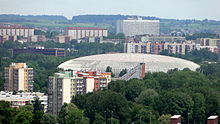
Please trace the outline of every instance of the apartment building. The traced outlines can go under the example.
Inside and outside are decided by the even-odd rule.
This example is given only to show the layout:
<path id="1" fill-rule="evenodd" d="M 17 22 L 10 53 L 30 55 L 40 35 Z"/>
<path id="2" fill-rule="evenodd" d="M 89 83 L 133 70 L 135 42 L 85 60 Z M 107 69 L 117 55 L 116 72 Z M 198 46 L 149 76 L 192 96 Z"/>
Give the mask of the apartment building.
<path id="1" fill-rule="evenodd" d="M 36 92 L 20 92 L 22 93 L 18 92 L 17 94 L 13 94 L 13 92 L 8 92 L 0 91 L 0 101 L 6 101 L 10 102 L 12 107 L 14 107 L 18 108 L 27 104 L 33 104 L 33 102 L 34 102 L 36 98 L 38 98 L 44 108 L 44 112 L 48 111 L 47 110 L 47 95 L 44 95 L 44 93 Z"/>
<path id="2" fill-rule="evenodd" d="M 4 43 L 7 40 L 11 40 L 13 41 L 18 40 L 18 37 L 21 37 L 19 38 L 24 37 L 22 38 L 26 37 L 24 38 L 33 37 L 34 35 L 34 29 L 32 28 L 24 27 L 16 25 L 4 26 L 5 25 L 1 26 L 0 27 L 0 43 Z"/>
<path id="3" fill-rule="evenodd" d="M 177 43 L 176 42 L 172 43 L 167 43 L 169 42 L 163 43 L 156 43 L 148 42 L 146 43 L 140 42 L 138 43 L 125 43 L 124 46 L 124 52 L 127 53 L 142 53 L 155 54 L 159 54 L 164 50 L 168 50 L 169 53 L 177 54 L 181 54 L 183 55 L 197 48 L 195 43 L 191 42 L 187 42 Z"/>
<path id="4" fill-rule="evenodd" d="M 26 27 L 18 26 L 0 26 L 0 36 L 6 36 L 4 35 L 13 36 L 22 36 L 26 37 L 33 36 L 34 34 L 34 30 L 35 29 Z"/>
<path id="5" fill-rule="evenodd" d="M 200 45 L 200 48 L 205 48 L 210 49 L 208 50 L 214 53 L 218 53 L 219 52 L 218 48 L 218 44 L 220 41 L 220 39 L 205 38 L 199 38 L 201 39 L 197 39 L 197 41 Z"/>
<path id="6" fill-rule="evenodd" d="M 144 34 L 152 35 L 159 35 L 160 33 L 160 21 L 158 20 L 144 20 L 141 18 L 129 18 L 131 19 L 123 20 L 118 20 L 117 23 L 116 29 L 116 33 L 124 33 L 125 35 L 126 36 L 146 35 Z"/>
<path id="7" fill-rule="evenodd" d="M 7 91 L 19 91 L 32 92 L 33 90 L 33 68 L 27 68 L 29 67 L 25 64 L 27 63 L 11 63 L 11 65 L 10 66 L 5 68 L 4 71 L 4 79 L 5 77 L 4 90 Z"/>
<path id="8" fill-rule="evenodd" d="M 141 36 L 141 41 L 144 42 L 154 42 L 152 43 L 159 42 L 159 43 L 172 42 L 170 43 L 175 42 L 180 43 L 185 41 L 186 40 L 185 37 L 177 36 L 165 36 L 161 35 L 157 36 L 147 35 L 145 36 Z"/>
<path id="9" fill-rule="evenodd" d="M 62 71 L 58 73 L 53 74 L 55 75 L 49 77 L 48 92 L 48 111 L 49 113 L 57 115 L 61 109 L 62 105 L 65 103 L 70 103 L 72 96 L 74 96 L 77 94 L 83 94 L 99 90 L 103 90 L 105 87 L 106 89 L 108 84 L 111 80 L 111 73 L 98 73 L 95 71 Z"/>
<path id="10" fill-rule="evenodd" d="M 70 40 L 75 39 L 79 39 L 87 37 L 107 37 L 108 35 L 108 30 L 103 28 L 93 27 L 69 27 L 65 30 L 65 34 L 70 37 Z"/>

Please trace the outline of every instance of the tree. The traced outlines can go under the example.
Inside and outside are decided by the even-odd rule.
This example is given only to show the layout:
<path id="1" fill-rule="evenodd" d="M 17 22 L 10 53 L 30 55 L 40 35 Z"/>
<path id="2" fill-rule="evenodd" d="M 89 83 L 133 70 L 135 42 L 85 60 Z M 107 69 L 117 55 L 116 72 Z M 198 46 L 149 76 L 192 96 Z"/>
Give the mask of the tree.
<path id="1" fill-rule="evenodd" d="M 21 111 L 16 115 L 14 123 L 19 124 L 30 124 L 32 122 L 33 116 L 32 112 L 30 111 L 25 111 L 23 110 Z"/>
<path id="2" fill-rule="evenodd" d="M 144 87 L 144 82 L 142 80 L 136 79 L 132 79 L 128 82 L 127 83 L 125 94 L 125 98 L 126 96 L 127 100 L 132 101 L 134 101 L 135 98 L 138 97 L 139 94 L 143 91 Z"/>
<path id="3" fill-rule="evenodd" d="M 162 100 L 158 103 L 157 103 L 159 110 L 162 114 L 166 114 L 169 113 L 173 115 L 178 114 L 182 115 L 185 119 L 188 117 L 188 113 L 192 113 L 193 104 L 194 104 L 193 100 L 192 99 L 188 94 L 178 91 L 169 91 L 162 94 L 160 98 Z"/>
<path id="4" fill-rule="evenodd" d="M 105 122 L 105 118 L 103 118 L 100 114 L 96 114 L 95 116 L 95 120 L 94 120 L 93 124 L 104 124 Z"/>
<path id="5" fill-rule="evenodd" d="M 205 120 L 204 121 L 205 115 L 205 99 L 203 95 L 204 94 L 199 93 L 195 93 L 192 98 L 193 98 L 194 103 L 193 107 L 193 111 L 192 115 L 193 121 L 194 124 L 203 124 Z"/>
<path id="6" fill-rule="evenodd" d="M 80 124 L 78 123 L 83 124 L 87 124 L 89 123 L 89 119 L 85 117 L 84 116 L 84 112 L 76 107 L 73 103 L 68 103 L 70 104 L 64 104 L 62 107 L 60 113 L 59 111 L 58 122 L 61 124 Z"/>
<path id="7" fill-rule="evenodd" d="M 107 124 L 120 124 L 119 120 L 118 120 L 114 118 L 110 118 L 107 120 Z"/>
<path id="8" fill-rule="evenodd" d="M 138 97 L 136 98 L 135 99 L 136 102 L 140 104 L 142 104 L 148 106 L 150 105 L 153 106 L 155 105 L 155 103 L 157 100 L 159 96 L 159 95 L 155 90 L 151 89 L 147 89 L 147 90 L 142 91 Z"/>
<path id="9" fill-rule="evenodd" d="M 165 114 L 161 115 L 158 119 L 159 124 L 170 124 L 170 119 L 172 115 L 170 114 L 166 114 L 164 115 Z"/>
<path id="10" fill-rule="evenodd" d="M 44 109 L 42 105 L 40 100 L 38 99 L 40 98 L 36 98 L 33 105 L 34 106 L 33 115 L 33 119 L 32 123 L 35 124 L 41 124 L 44 113 L 43 109 L 44 111 Z"/>
<path id="11" fill-rule="evenodd" d="M 53 115 L 48 113 L 45 113 L 43 116 L 41 123 L 44 124 L 57 124 L 56 116 Z"/>

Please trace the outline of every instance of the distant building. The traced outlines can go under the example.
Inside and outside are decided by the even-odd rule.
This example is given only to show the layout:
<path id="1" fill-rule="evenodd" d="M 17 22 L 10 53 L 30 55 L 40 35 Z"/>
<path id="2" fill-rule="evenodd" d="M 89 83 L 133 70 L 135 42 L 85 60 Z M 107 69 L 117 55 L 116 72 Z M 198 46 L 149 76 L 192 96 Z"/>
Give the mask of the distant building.
<path id="1" fill-rule="evenodd" d="M 70 41 L 70 37 L 66 35 L 58 35 L 57 37 L 56 35 L 55 41 L 61 43 L 66 43 Z"/>
<path id="2" fill-rule="evenodd" d="M 34 34 L 34 30 L 35 29 L 26 27 L 18 26 L 0 26 L 0 35 L 2 36 L 6 35 L 11 36 L 22 36 L 26 37 L 33 36 Z"/>
<path id="3" fill-rule="evenodd" d="M 170 120 L 170 124 L 181 124 L 181 115 L 175 115 L 171 117 Z"/>
<path id="4" fill-rule="evenodd" d="M 32 35 L 34 36 L 29 36 L 28 39 L 29 42 L 45 42 L 47 40 L 45 36 L 43 35 Z"/>
<path id="5" fill-rule="evenodd" d="M 111 80 L 111 73 L 98 73 L 95 71 L 88 71 L 84 72 L 80 71 L 76 72 L 70 71 L 62 71 L 64 72 L 55 73 L 54 76 L 50 76 L 49 78 L 48 91 L 48 112 L 53 114 L 57 115 L 61 108 L 64 103 L 70 103 L 72 96 L 74 96 L 77 94 L 83 94 L 99 90 L 103 90 L 105 87 L 106 89 L 108 84 Z"/>
<path id="6" fill-rule="evenodd" d="M 17 36 L 13 36 L 5 35 L 1 36 L 0 34 L 0 44 L 3 43 L 8 40 L 14 41 L 17 40 Z"/>
<path id="7" fill-rule="evenodd" d="M 135 19 L 133 18 L 131 19 L 123 20 L 119 20 L 118 19 L 116 28 L 116 33 L 124 33 L 125 35 L 126 36 L 146 35 L 144 34 L 152 35 L 159 35 L 160 33 L 160 21 L 158 20 L 144 20 L 140 18 Z"/>
<path id="8" fill-rule="evenodd" d="M 10 66 L 5 68 L 4 71 L 4 79 L 5 77 L 4 90 L 7 91 L 19 91 L 32 92 L 33 90 L 33 68 L 27 68 L 29 67 L 25 64 L 27 63 L 12 63 Z"/>
<path id="9" fill-rule="evenodd" d="M 209 118 L 208 116 L 207 124 L 218 124 L 218 116 L 210 116 Z"/>
<path id="10" fill-rule="evenodd" d="M 13 92 L 8 92 L 0 91 L 0 101 L 6 101 L 10 102 L 12 107 L 14 107 L 18 108 L 27 104 L 33 104 L 33 103 L 36 98 L 40 98 L 39 99 L 44 108 L 44 112 L 48 111 L 47 110 L 47 99 L 48 99 L 47 95 L 44 95 L 44 93 L 36 92 L 23 92 L 19 93 L 19 91 L 17 94 L 13 94 Z"/>
<path id="11" fill-rule="evenodd" d="M 152 36 L 148 35 L 146 36 L 142 36 L 141 39 L 142 42 L 156 42 L 163 43 L 170 42 L 173 43 L 171 42 L 181 43 L 185 41 L 186 40 L 185 37 L 177 36 L 161 36 L 163 35 L 157 36 Z"/>
<path id="12" fill-rule="evenodd" d="M 70 37 L 70 40 L 75 39 L 79 39 L 87 37 L 107 37 L 108 35 L 108 30 L 103 28 L 91 27 L 70 27 L 66 29 L 65 34 Z"/>
<path id="13" fill-rule="evenodd" d="M 65 56 L 65 49 L 61 48 L 52 48 L 48 49 L 50 48 L 38 47 L 29 47 L 27 48 L 16 48 L 12 49 L 12 56 L 15 56 L 19 54 L 29 53 L 32 54 L 42 54 L 52 56 L 61 56 L 61 57 Z"/>
<path id="14" fill-rule="evenodd" d="M 154 43 L 150 42 L 130 43 L 125 43 L 124 46 L 124 52 L 127 53 L 142 53 L 157 54 L 161 54 L 159 53 L 166 49 L 169 53 L 176 54 L 180 54 L 184 55 L 189 52 L 197 48 L 195 43 L 191 42 L 174 43 L 168 43 L 170 42 L 162 43 Z"/>
<path id="15" fill-rule="evenodd" d="M 26 27 L 11 25 L 13 26 L 0 26 L 0 43 L 4 43 L 6 40 L 10 40 L 14 41 L 18 39 L 18 37 L 27 37 L 25 38 L 29 37 L 34 36 L 34 30 L 35 29 Z"/>
<path id="16" fill-rule="evenodd" d="M 200 48 L 206 48 L 210 51 L 214 53 L 219 53 L 218 46 L 219 41 L 220 43 L 220 39 L 205 38 L 199 38 L 201 39 L 197 39 L 197 41 L 200 45 Z"/>

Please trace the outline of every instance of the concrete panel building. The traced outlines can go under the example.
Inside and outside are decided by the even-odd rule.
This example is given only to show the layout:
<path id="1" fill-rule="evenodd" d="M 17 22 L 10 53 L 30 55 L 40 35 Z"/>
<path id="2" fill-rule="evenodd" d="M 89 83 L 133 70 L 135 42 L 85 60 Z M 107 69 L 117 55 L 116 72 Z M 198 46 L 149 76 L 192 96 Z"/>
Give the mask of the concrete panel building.
<path id="1" fill-rule="evenodd" d="M 4 73 L 5 82 L 4 85 L 4 90 L 7 91 L 27 91 L 32 92 L 33 90 L 33 68 L 27 68 L 29 67 L 25 64 L 27 63 L 12 63 L 10 66 L 5 68 Z"/>
<path id="2" fill-rule="evenodd" d="M 79 39 L 87 37 L 107 37 L 108 35 L 108 30 L 103 28 L 91 27 L 70 27 L 65 30 L 65 34 L 70 37 L 70 40 L 75 39 Z"/>
<path id="3" fill-rule="evenodd" d="M 159 54 L 164 50 L 168 50 L 169 53 L 175 54 L 179 54 L 184 55 L 189 52 L 197 48 L 195 43 L 191 42 L 187 42 L 177 43 L 176 42 L 172 43 L 167 42 L 165 43 L 154 43 L 150 42 L 144 43 L 146 42 L 142 42 L 138 43 L 125 43 L 124 46 L 124 52 L 127 53 L 144 53 L 155 54 Z"/>
<path id="4" fill-rule="evenodd" d="M 219 53 L 218 46 L 219 41 L 220 43 L 220 39 L 205 38 L 199 38 L 201 39 L 197 39 L 197 41 L 200 45 L 200 48 L 205 48 L 210 49 L 208 50 L 215 53 Z"/>
<path id="5" fill-rule="evenodd" d="M 133 19 L 122 20 L 118 20 L 117 22 L 116 33 L 124 33 L 125 35 L 126 36 L 146 35 L 144 34 L 152 35 L 159 35 L 160 33 L 160 21 L 158 20 L 144 20 L 140 18 L 134 19 L 136 18 L 131 18 Z"/>
<path id="6" fill-rule="evenodd" d="M 99 90 L 103 90 L 103 89 L 107 88 L 108 83 L 111 81 L 111 73 L 98 73 L 95 71 L 62 71 L 58 73 L 53 74 L 55 75 L 49 77 L 48 92 L 48 112 L 52 114 L 57 115 L 61 109 L 62 105 L 65 103 L 70 103 L 72 96 L 74 96 L 77 94 L 83 94 Z"/>
<path id="7" fill-rule="evenodd" d="M 18 26 L 0 26 L 0 35 L 2 36 L 6 35 L 11 36 L 22 36 L 26 37 L 33 36 L 34 34 L 34 30 L 35 29 L 26 27 Z"/>

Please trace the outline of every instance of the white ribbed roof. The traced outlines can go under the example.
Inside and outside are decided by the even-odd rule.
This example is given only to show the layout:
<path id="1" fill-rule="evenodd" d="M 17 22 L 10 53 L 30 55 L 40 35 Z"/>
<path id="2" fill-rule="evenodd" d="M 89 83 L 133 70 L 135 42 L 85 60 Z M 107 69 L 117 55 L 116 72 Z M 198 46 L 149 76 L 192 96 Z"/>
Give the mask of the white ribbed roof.
<path id="1" fill-rule="evenodd" d="M 111 66 L 113 70 L 113 72 L 118 73 L 123 69 L 126 68 L 131 68 L 137 65 L 137 63 L 145 63 L 145 71 L 148 72 L 148 71 L 153 72 L 166 72 L 171 69 L 177 68 L 181 70 L 185 68 L 188 68 L 194 71 L 200 66 L 194 63 L 193 62 L 178 58 L 166 56 L 150 54 L 144 54 L 124 53 L 116 53 L 114 54 L 103 54 L 88 56 L 78 58 L 67 61 L 59 65 L 58 68 L 67 69 L 71 69 L 75 70 L 80 69 L 86 69 L 84 68 L 91 69 L 96 69 L 104 72 L 107 66 Z"/>

